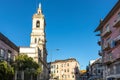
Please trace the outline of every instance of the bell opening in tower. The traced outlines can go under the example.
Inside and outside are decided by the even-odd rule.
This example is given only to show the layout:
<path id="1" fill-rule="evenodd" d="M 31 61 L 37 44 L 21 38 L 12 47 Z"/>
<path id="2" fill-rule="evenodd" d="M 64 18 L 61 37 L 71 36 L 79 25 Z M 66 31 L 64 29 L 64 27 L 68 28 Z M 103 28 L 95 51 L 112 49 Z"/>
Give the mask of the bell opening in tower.
<path id="1" fill-rule="evenodd" d="M 40 26 L 40 21 L 37 21 L 36 23 L 36 27 L 39 28 Z"/>

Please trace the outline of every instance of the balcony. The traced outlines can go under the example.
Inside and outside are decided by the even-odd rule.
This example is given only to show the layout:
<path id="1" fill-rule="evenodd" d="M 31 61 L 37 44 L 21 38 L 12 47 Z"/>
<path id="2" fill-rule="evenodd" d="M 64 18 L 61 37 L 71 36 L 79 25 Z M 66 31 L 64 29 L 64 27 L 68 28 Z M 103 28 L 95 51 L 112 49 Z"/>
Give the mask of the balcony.
<path id="1" fill-rule="evenodd" d="M 102 31 L 104 32 L 100 35 L 103 37 L 106 37 L 110 35 L 112 33 L 109 27 L 108 28 L 107 27 L 105 31 Z"/>
<path id="2" fill-rule="evenodd" d="M 96 43 L 100 46 L 101 46 L 101 42 L 100 40 Z"/>
<path id="3" fill-rule="evenodd" d="M 113 58 L 112 53 L 109 53 L 104 62 L 107 64 L 111 64 L 113 62 Z"/>
<path id="4" fill-rule="evenodd" d="M 105 61 L 105 64 L 109 64 L 108 65 L 112 63 L 114 61 L 110 60 Z"/>
<path id="5" fill-rule="evenodd" d="M 119 18 L 114 22 L 113 27 L 117 28 L 120 27 L 120 18 Z"/>
<path id="6" fill-rule="evenodd" d="M 103 53 L 100 49 L 98 53 L 100 57 L 101 55 L 102 57 Z"/>
<path id="7" fill-rule="evenodd" d="M 118 44 L 120 43 L 120 35 L 119 35 L 114 39 L 117 45 Z"/>
<path id="8" fill-rule="evenodd" d="M 106 51 L 110 49 L 111 49 L 110 43 L 108 43 L 103 46 L 103 50 Z"/>

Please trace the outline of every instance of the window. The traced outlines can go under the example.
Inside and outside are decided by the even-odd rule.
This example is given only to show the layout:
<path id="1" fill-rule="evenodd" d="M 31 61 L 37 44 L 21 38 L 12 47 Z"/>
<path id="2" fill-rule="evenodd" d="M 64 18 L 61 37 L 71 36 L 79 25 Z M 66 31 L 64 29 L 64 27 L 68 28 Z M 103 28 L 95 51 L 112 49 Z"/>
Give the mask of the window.
<path id="1" fill-rule="evenodd" d="M 109 30 L 109 25 L 108 23 L 105 27 L 105 28 L 102 29 L 102 33 Z"/>
<path id="2" fill-rule="evenodd" d="M 105 30 L 109 30 L 109 24 L 107 24 L 105 28 L 107 29 Z"/>
<path id="3" fill-rule="evenodd" d="M 17 71 L 17 79 L 20 80 L 22 79 L 22 75 L 20 74 L 22 74 L 20 70 L 18 73 Z"/>
<path id="4" fill-rule="evenodd" d="M 37 43 L 37 39 L 35 37 L 35 43 Z"/>
<path id="5" fill-rule="evenodd" d="M 9 50 L 8 51 L 8 61 L 10 61 L 12 56 L 11 55 L 12 52 Z"/>
<path id="6" fill-rule="evenodd" d="M 67 69 L 67 72 L 69 72 L 69 69 Z"/>
<path id="7" fill-rule="evenodd" d="M 40 26 L 40 21 L 37 21 L 36 23 L 36 27 L 39 28 Z"/>
<path id="8" fill-rule="evenodd" d="M 0 58 L 2 61 L 5 57 L 5 51 L 2 49 L 0 49 Z"/>
<path id="9" fill-rule="evenodd" d="M 53 74 L 53 71 L 50 72 Z"/>
<path id="10" fill-rule="evenodd" d="M 63 64 L 60 66 L 63 67 Z"/>
<path id="11" fill-rule="evenodd" d="M 105 42 L 104 46 L 109 45 L 110 45 L 110 41 L 111 43 L 110 38 L 109 36 L 106 40 L 106 44 Z"/>
<path id="12" fill-rule="evenodd" d="M 10 61 L 10 57 L 11 57 L 10 53 L 8 53 L 8 61 Z"/>
<path id="13" fill-rule="evenodd" d="M 56 67 L 54 64 L 54 69 Z"/>
<path id="14" fill-rule="evenodd" d="M 39 39 L 38 43 L 40 41 L 40 37 Z"/>
<path id="15" fill-rule="evenodd" d="M 66 65 L 67 64 L 64 64 L 64 68 Z"/>
<path id="16" fill-rule="evenodd" d="M 5 52 L 2 48 L 0 51 L 0 56 L 3 57 L 4 57 L 5 53 Z"/>
<path id="17" fill-rule="evenodd" d="M 62 78 L 64 78 L 64 75 L 62 75 Z"/>
<path id="18" fill-rule="evenodd" d="M 53 68 L 52 64 L 51 67 L 52 68 Z"/>
<path id="19" fill-rule="evenodd" d="M 98 69 L 98 75 L 100 73 L 100 69 Z"/>
<path id="20" fill-rule="evenodd" d="M 74 75 L 71 77 L 74 78 Z"/>
<path id="21" fill-rule="evenodd" d="M 58 70 L 58 66 L 57 64 L 57 68 Z"/>
<path id="22" fill-rule="evenodd" d="M 66 72 L 66 69 L 64 69 L 64 72 Z"/>
<path id="23" fill-rule="evenodd" d="M 116 64 L 116 73 L 119 74 L 120 74 L 120 63 L 118 64 Z"/>
<path id="24" fill-rule="evenodd" d="M 110 66 L 110 74 L 114 74 L 114 70 L 113 66 Z"/>
<path id="25" fill-rule="evenodd" d="M 69 66 L 69 63 L 67 63 L 67 66 Z"/>
<path id="26" fill-rule="evenodd" d="M 111 46 L 110 44 L 111 48 L 114 48 L 116 46 L 116 42 L 114 40 L 112 41 L 111 42 Z"/>

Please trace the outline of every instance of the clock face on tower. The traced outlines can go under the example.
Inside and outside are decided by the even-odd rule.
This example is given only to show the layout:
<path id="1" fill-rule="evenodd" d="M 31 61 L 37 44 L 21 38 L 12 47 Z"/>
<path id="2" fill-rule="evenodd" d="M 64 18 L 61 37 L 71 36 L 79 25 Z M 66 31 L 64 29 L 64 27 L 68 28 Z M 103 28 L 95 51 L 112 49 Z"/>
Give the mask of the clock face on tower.
<path id="1" fill-rule="evenodd" d="M 37 21 L 36 23 L 36 27 L 39 28 L 40 26 L 40 21 Z"/>

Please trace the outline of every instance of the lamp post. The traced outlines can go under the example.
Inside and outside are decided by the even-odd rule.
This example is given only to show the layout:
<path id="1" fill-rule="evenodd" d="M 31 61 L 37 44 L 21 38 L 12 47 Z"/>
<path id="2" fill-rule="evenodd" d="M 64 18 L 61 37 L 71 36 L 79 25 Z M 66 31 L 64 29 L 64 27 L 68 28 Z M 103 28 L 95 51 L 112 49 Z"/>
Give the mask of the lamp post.
<path id="1" fill-rule="evenodd" d="M 53 51 L 59 51 L 61 49 L 53 49 L 55 50 L 51 50 L 50 59 L 51 57 L 51 61 L 52 63 L 53 54 L 52 56 Z M 53 79 L 53 75 L 54 74 L 50 73 L 50 79 Z M 53 67 L 51 69 L 51 65 L 50 68 L 50 72 Z"/>

